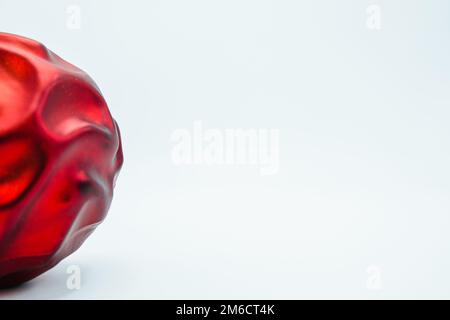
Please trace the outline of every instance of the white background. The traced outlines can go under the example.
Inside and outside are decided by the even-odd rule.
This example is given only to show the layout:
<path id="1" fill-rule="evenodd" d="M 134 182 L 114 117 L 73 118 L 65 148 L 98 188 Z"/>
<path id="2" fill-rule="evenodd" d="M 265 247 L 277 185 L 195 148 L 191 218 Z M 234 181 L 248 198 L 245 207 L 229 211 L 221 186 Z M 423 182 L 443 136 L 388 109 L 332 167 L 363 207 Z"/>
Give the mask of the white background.
<path id="1" fill-rule="evenodd" d="M 250 0 L 50 1 L 0 0 L 0 30 L 36 39 L 67 60 L 88 72 L 100 87 L 122 131 L 125 161 L 109 216 L 81 249 L 46 274 L 19 288 L 0 292 L 0 299 L 31 298 L 52 299 L 131 298 L 145 299 L 250 298 L 254 299 L 347 298 L 450 298 L 450 128 L 448 124 L 450 117 L 450 5 L 448 1 L 284 0 Z M 177 166 L 173 162 L 171 136 L 176 129 L 191 129 L 197 119 L 207 128 L 272 128 L 280 131 L 279 170 L 276 175 L 262 176 L 256 166 Z M 377 5 L 381 10 L 381 30 L 367 28 L 368 6 Z M 67 268 L 74 265 L 81 267 L 81 289 L 69 290 Z M 73 4 L 81 10 L 79 29 L 73 27 Z"/>

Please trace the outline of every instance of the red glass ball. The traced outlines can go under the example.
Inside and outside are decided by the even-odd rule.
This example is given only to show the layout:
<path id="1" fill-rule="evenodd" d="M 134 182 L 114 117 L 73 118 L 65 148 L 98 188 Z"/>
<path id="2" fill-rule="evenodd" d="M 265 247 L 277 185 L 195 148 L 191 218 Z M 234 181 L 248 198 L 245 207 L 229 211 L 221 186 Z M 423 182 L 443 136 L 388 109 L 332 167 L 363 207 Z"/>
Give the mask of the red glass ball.
<path id="1" fill-rule="evenodd" d="M 0 33 L 0 287 L 16 285 L 29 280 L 48 270 L 77 249 L 104 218 L 112 200 L 114 183 L 123 161 L 119 129 L 109 112 L 106 102 L 92 79 L 83 71 L 63 60 L 38 42 L 11 34 Z"/>

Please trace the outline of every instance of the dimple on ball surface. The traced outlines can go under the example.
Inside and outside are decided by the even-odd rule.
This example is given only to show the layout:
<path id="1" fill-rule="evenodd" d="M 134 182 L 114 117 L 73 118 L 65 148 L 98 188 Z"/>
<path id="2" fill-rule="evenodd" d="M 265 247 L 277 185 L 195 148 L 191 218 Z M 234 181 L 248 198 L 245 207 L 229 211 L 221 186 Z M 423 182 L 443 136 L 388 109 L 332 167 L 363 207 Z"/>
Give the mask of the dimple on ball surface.
<path id="1" fill-rule="evenodd" d="M 112 200 L 114 183 L 123 161 L 120 134 L 117 124 L 111 116 L 106 103 L 95 83 L 86 73 L 62 59 L 38 42 L 11 34 L 0 33 L 0 287 L 13 286 L 29 280 L 48 270 L 77 249 L 104 218 Z"/>

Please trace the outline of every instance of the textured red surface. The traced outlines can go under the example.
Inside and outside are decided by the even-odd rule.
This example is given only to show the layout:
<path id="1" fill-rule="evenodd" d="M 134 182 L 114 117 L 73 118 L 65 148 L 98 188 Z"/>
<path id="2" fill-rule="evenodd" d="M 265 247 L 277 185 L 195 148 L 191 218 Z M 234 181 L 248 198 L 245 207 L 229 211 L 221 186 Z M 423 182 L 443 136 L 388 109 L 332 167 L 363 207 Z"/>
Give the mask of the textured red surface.
<path id="1" fill-rule="evenodd" d="M 51 268 L 64 258 L 76 250 L 105 217 L 112 199 L 114 182 L 123 161 L 120 137 L 118 126 L 111 116 L 105 101 L 92 79 L 81 70 L 66 62 L 37 42 L 14 35 L 0 33 L 0 287 L 15 285 L 31 279 Z"/>

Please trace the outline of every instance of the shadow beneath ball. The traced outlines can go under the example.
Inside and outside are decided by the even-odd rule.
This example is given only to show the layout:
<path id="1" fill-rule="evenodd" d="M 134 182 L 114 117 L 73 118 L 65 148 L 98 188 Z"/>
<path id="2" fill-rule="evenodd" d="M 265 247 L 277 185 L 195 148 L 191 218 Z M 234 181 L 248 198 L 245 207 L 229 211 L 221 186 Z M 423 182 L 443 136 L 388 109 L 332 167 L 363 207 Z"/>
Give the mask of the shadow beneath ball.
<path id="1" fill-rule="evenodd" d="M 8 285 L 6 284 L 1 286 L 0 289 L 0 299 L 8 299 L 8 297 L 11 297 L 16 295 L 29 290 L 29 288 L 33 286 L 33 284 L 29 282 L 25 282 L 27 283 L 17 284 Z"/>
<path id="2" fill-rule="evenodd" d="M 65 299 L 70 299 L 70 295 L 74 292 L 67 287 L 67 283 L 68 275 L 66 271 L 69 264 L 60 264 L 53 269 L 30 281 L 17 285 L 13 285 L 9 286 L 6 284 L 0 288 L 0 300 L 42 300 Z"/>

